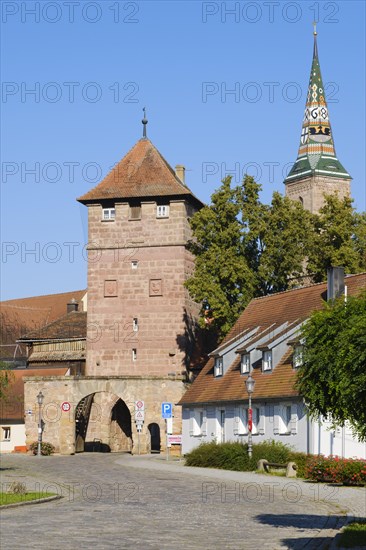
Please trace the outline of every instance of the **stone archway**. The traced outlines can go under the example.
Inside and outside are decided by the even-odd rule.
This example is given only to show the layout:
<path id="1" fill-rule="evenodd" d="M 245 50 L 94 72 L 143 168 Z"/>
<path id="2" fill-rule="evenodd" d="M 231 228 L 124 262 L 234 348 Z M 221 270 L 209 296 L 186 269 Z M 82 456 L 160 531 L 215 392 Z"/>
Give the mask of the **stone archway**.
<path id="1" fill-rule="evenodd" d="M 125 402 L 115 394 L 107 391 L 100 391 L 86 396 L 81 399 L 75 409 L 75 452 L 132 452 L 132 438 L 131 413 Z"/>

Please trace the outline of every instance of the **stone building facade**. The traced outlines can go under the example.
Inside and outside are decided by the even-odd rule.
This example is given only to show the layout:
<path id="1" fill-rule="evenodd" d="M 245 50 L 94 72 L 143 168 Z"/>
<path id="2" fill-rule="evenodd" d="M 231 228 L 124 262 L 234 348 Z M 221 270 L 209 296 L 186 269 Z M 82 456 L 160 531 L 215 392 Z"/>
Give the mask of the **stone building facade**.
<path id="1" fill-rule="evenodd" d="M 88 450 L 132 451 L 138 439 L 142 452 L 164 449 L 166 428 L 161 412 L 162 402 L 178 403 L 185 391 L 195 346 L 199 306 L 193 302 L 184 286 L 194 267 L 194 260 L 186 245 L 191 236 L 189 218 L 204 205 L 193 195 L 184 182 L 184 169 L 181 165 L 174 171 L 145 134 L 99 185 L 77 200 L 88 207 L 88 291 L 85 375 L 56 378 L 33 378 L 26 381 L 25 400 L 30 410 L 37 410 L 36 397 L 40 389 L 46 398 L 42 407 L 45 424 L 44 439 L 53 443 L 60 452 L 66 454 Z M 26 418 L 27 443 L 35 440 L 37 435 L 37 415 Z M 144 424 L 138 433 L 135 418 L 137 401 L 144 401 Z M 181 409 L 177 406 L 174 410 L 173 433 L 181 433 Z"/>

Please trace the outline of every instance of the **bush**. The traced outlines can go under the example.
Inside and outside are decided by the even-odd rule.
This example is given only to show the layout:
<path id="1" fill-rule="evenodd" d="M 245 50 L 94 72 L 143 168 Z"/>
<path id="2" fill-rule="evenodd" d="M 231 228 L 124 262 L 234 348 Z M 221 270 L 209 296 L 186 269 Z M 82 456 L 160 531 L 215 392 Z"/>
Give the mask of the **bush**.
<path id="1" fill-rule="evenodd" d="M 280 442 L 270 441 L 264 441 L 253 445 L 253 452 L 251 460 L 248 456 L 248 443 L 229 442 L 221 444 L 212 443 L 203 443 L 198 447 L 186 455 L 186 466 L 208 467 L 239 471 L 256 471 L 258 460 L 265 459 L 270 462 L 281 463 L 286 463 L 290 461 L 294 461 L 298 467 L 297 473 L 299 477 L 304 477 L 306 463 L 308 455 L 292 451 L 290 447 Z"/>
<path id="2" fill-rule="evenodd" d="M 10 494 L 24 495 L 27 492 L 25 483 L 15 481 L 11 483 L 7 491 Z"/>
<path id="3" fill-rule="evenodd" d="M 46 442 L 42 442 L 41 445 L 41 454 L 44 456 L 49 456 L 55 452 L 55 447 L 50 443 Z M 34 453 L 32 454 L 37 455 L 38 449 L 38 442 L 33 442 L 29 447 L 29 449 Z"/>
<path id="4" fill-rule="evenodd" d="M 325 457 L 322 455 L 310 457 L 306 468 L 305 477 L 314 481 L 318 481 L 348 484 L 351 485 L 362 485 L 366 484 L 366 461 L 361 459 L 345 459 L 337 456 L 331 457 Z"/>

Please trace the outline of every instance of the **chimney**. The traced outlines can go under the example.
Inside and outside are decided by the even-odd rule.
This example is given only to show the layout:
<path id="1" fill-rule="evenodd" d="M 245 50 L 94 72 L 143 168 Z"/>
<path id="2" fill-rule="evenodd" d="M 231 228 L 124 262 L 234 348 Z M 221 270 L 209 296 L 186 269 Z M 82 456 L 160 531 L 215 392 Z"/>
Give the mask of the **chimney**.
<path id="1" fill-rule="evenodd" d="M 78 310 L 78 302 L 74 299 L 76 298 L 72 298 L 70 302 L 68 303 L 67 304 L 67 313 L 73 312 L 77 312 Z"/>
<path id="2" fill-rule="evenodd" d="M 327 270 L 327 300 L 333 300 L 344 294 L 345 289 L 344 272 L 344 267 L 332 267 Z"/>
<path id="3" fill-rule="evenodd" d="M 178 178 L 180 179 L 183 184 L 185 184 L 185 167 L 182 165 L 176 165 L 175 169 L 175 173 Z"/>

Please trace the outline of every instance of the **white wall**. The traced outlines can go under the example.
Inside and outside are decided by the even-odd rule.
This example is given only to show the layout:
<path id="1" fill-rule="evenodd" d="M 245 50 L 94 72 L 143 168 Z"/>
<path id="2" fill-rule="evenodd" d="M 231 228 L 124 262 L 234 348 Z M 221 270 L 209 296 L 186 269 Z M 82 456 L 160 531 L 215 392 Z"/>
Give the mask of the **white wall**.
<path id="1" fill-rule="evenodd" d="M 347 458 L 351 457 L 366 458 L 366 444 L 359 442 L 353 438 L 350 430 L 346 428 L 331 432 L 327 430 L 328 424 L 322 424 L 319 431 L 319 425 L 308 418 L 305 407 L 300 400 L 284 400 L 280 402 L 268 403 L 253 403 L 253 409 L 258 408 L 261 414 L 259 424 L 253 434 L 253 443 L 269 440 L 280 441 L 291 446 L 294 450 L 316 454 L 320 453 L 325 455 L 336 454 Z M 245 415 L 248 404 L 231 402 L 220 405 L 213 405 L 197 407 L 183 407 L 182 416 L 182 453 L 186 454 L 204 442 L 221 441 L 223 436 L 226 441 L 238 441 L 244 443 L 248 441 L 248 434 Z M 290 406 L 288 410 L 290 421 L 287 428 L 282 418 L 285 414 L 285 409 L 279 409 L 280 406 Z M 224 411 L 224 427 L 220 426 L 222 417 L 221 411 Z M 203 427 L 198 425 L 203 418 Z"/>
<path id="2" fill-rule="evenodd" d="M 20 423 L 8 422 L 0 424 L 0 453 L 12 452 L 15 446 L 25 446 L 26 442 L 25 433 L 25 427 L 24 422 Z M 10 427 L 10 440 L 3 440 L 4 432 L 3 428 Z"/>

